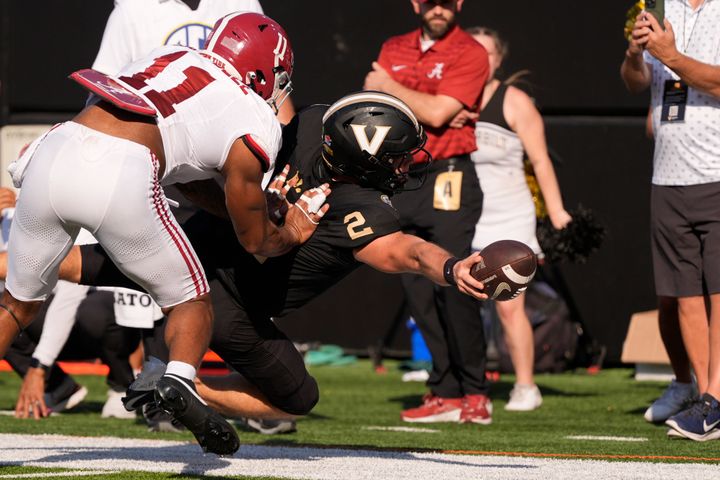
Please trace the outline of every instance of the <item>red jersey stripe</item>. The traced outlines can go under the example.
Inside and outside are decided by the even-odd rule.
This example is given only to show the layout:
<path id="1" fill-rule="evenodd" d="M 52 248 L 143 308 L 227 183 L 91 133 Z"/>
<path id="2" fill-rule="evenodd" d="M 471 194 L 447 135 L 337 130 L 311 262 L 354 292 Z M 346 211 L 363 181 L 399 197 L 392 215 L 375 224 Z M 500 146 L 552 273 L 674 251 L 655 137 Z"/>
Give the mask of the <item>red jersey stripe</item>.
<path id="1" fill-rule="evenodd" d="M 170 220 L 166 202 L 162 202 L 160 185 L 157 178 L 159 163 L 155 155 L 151 154 L 155 168 L 153 200 L 156 212 L 161 220 L 165 229 L 177 247 L 188 269 L 195 288 L 196 295 L 201 295 L 209 292 L 209 287 L 206 279 L 199 265 L 199 261 L 194 254 L 194 250 L 188 246 L 185 237 L 179 232 L 175 223 Z"/>
<path id="2" fill-rule="evenodd" d="M 244 143 L 258 159 L 261 163 L 262 172 L 266 172 L 270 166 L 270 159 L 266 152 L 254 140 L 251 135 L 245 135 L 241 137 Z"/>

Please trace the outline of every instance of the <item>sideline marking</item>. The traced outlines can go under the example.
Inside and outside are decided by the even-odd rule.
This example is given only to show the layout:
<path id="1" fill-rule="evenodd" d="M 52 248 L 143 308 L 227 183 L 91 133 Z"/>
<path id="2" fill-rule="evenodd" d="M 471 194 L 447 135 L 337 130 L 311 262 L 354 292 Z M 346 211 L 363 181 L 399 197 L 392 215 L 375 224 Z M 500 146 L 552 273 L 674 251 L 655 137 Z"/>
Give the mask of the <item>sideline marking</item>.
<path id="1" fill-rule="evenodd" d="M 364 430 L 385 431 L 401 432 L 418 433 L 436 433 L 441 430 L 426 428 L 411 427 L 395 426 L 364 426 L 360 428 Z"/>
<path id="2" fill-rule="evenodd" d="M 236 475 L 309 480 L 367 480 L 373 478 L 391 478 L 395 480 L 439 479 L 470 480 L 489 478 L 496 480 L 546 480 L 550 478 L 581 480 L 625 480 L 629 478 L 720 478 L 720 465 L 696 463 L 679 465 L 665 462 L 615 462 L 586 459 L 592 455 L 574 455 L 581 458 L 532 458 L 554 456 L 546 454 L 526 454 L 515 452 L 500 457 L 496 451 L 480 457 L 477 451 L 470 451 L 468 455 L 401 449 L 355 447 L 281 446 L 242 445 L 237 454 L 229 458 L 203 454 L 196 444 L 187 442 L 107 437 L 80 437 L 76 436 L 0 434 L 0 465 L 16 465 L 28 467 L 123 471 L 128 472 L 160 472 L 225 478 Z M 624 457 L 603 455 L 608 458 Z"/>
<path id="3" fill-rule="evenodd" d="M 574 435 L 569 436 L 565 436 L 564 439 L 577 440 L 588 440 L 607 441 L 630 442 L 647 442 L 649 439 L 645 437 L 633 437 L 611 436 L 602 436 L 580 435 Z"/>

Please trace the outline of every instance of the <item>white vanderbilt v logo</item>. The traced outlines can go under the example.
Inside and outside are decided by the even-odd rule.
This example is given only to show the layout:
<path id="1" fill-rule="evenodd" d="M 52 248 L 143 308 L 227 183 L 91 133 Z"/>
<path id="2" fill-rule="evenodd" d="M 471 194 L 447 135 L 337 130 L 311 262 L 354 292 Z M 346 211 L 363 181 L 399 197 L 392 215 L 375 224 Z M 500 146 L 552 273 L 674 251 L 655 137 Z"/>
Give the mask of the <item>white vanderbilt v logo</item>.
<path id="1" fill-rule="evenodd" d="M 369 140 L 365 130 L 367 126 L 363 125 L 349 124 L 352 128 L 360 149 L 366 151 L 372 155 L 375 155 L 379 149 L 383 141 L 391 128 L 390 126 L 375 126 L 375 133 L 371 141 Z"/>

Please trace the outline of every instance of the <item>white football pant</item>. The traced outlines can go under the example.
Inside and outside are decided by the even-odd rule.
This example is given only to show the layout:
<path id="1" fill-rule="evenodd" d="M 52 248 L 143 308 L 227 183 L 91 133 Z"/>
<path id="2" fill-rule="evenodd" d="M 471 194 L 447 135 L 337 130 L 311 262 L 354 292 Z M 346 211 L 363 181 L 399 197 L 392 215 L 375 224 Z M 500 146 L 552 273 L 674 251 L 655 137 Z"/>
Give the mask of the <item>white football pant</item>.
<path id="1" fill-rule="evenodd" d="M 72 246 L 81 227 L 91 232 L 124 274 L 140 285 L 163 307 L 173 306 L 208 292 L 209 288 L 203 269 L 191 245 L 172 214 L 158 180 L 159 163 L 149 149 L 142 145 L 98 132 L 73 122 L 66 122 L 51 131 L 39 146 L 27 168 L 18 200 L 8 243 L 8 270 L 6 287 L 16 299 L 28 301 L 44 300 L 56 284 L 59 265 Z"/>

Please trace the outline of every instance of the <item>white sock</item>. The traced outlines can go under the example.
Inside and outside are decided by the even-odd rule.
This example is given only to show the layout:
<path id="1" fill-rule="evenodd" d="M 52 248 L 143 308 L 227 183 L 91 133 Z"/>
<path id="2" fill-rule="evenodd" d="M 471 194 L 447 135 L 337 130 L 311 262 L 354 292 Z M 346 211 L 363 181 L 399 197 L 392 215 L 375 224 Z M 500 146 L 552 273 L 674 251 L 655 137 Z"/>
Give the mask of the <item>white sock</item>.
<path id="1" fill-rule="evenodd" d="M 169 374 L 188 380 L 191 385 L 197 373 L 195 368 L 191 365 L 184 362 L 178 361 L 170 361 L 167 366 L 165 373 L 166 375 Z"/>

